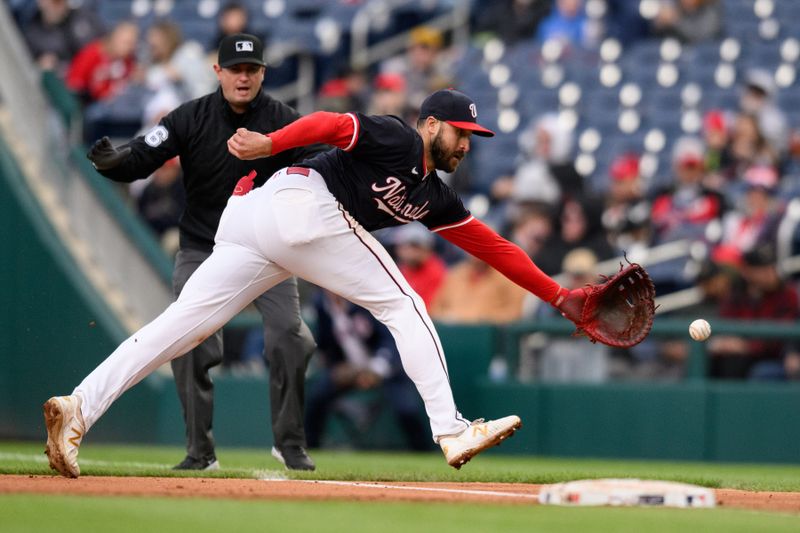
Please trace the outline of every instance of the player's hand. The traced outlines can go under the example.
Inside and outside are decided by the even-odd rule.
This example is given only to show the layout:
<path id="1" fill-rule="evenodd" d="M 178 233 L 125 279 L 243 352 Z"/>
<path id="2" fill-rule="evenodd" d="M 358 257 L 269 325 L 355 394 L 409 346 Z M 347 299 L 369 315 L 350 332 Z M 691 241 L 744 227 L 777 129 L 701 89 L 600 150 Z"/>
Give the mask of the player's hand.
<path id="1" fill-rule="evenodd" d="M 587 296 L 585 290 L 581 288 L 570 290 L 562 302 L 554 306 L 559 310 L 564 317 L 576 324 L 580 323 L 584 306 Z"/>
<path id="2" fill-rule="evenodd" d="M 106 135 L 95 143 L 87 154 L 87 158 L 91 161 L 94 167 L 98 170 L 105 170 L 114 168 L 124 161 L 131 153 L 131 149 L 127 146 L 120 149 L 115 149 Z"/>
<path id="3" fill-rule="evenodd" d="M 250 131 L 244 128 L 239 128 L 235 134 L 227 141 L 229 152 L 236 157 L 242 160 L 251 160 L 270 156 L 272 152 L 272 140 L 265 135 Z"/>

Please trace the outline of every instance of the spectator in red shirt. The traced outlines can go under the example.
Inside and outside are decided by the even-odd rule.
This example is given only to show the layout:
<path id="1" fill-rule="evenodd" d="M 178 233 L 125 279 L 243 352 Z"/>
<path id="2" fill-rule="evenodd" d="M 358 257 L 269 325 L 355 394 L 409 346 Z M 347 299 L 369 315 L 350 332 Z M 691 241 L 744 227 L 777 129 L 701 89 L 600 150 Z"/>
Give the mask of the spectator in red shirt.
<path id="1" fill-rule="evenodd" d="M 400 271 L 412 287 L 421 297 L 429 309 L 445 278 L 447 271 L 447 266 L 434 250 L 434 235 L 421 225 L 413 223 L 401 227 L 394 232 L 395 253 Z"/>
<path id="2" fill-rule="evenodd" d="M 800 315 L 797 292 L 793 286 L 782 279 L 777 269 L 775 247 L 770 243 L 765 243 L 745 254 L 742 272 L 744 283 L 733 290 L 720 306 L 720 318 L 751 320 L 768 320 L 774 322 L 794 322 Z M 709 342 L 710 366 L 710 377 L 740 379 L 773 379 L 783 377 L 783 356 L 786 346 L 782 340 L 766 340 L 745 338 L 734 335 L 714 335 Z"/>
<path id="3" fill-rule="evenodd" d="M 751 166 L 745 173 L 742 179 L 746 187 L 739 209 L 728 212 L 723 219 L 723 232 L 721 245 L 729 247 L 740 254 L 751 250 L 761 243 L 772 242 L 776 239 L 778 226 L 783 214 L 783 204 L 776 196 L 779 179 L 777 170 L 773 167 L 762 165 Z"/>
<path id="4" fill-rule="evenodd" d="M 66 79 L 67 86 L 78 94 L 87 102 L 105 100 L 120 93 L 133 75 L 136 64 L 135 53 L 140 33 L 136 24 L 129 22 L 119 22 L 108 35 L 85 46 L 75 57 L 69 67 Z"/>
<path id="5" fill-rule="evenodd" d="M 708 223 L 720 217 L 723 209 L 722 198 L 716 193 L 704 187 L 703 182 L 706 173 L 704 164 L 705 156 L 704 146 L 700 138 L 684 136 L 678 139 L 673 150 L 672 162 L 676 180 L 675 186 L 672 190 L 657 196 L 653 202 L 652 215 L 656 243 L 668 242 L 684 238 L 693 239 L 702 239 Z"/>

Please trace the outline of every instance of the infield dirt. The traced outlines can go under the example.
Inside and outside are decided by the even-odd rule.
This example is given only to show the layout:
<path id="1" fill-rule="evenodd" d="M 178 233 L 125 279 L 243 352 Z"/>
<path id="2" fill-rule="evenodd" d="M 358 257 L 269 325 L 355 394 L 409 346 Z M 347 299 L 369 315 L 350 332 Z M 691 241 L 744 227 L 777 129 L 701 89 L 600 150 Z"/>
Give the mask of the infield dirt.
<path id="1" fill-rule="evenodd" d="M 290 500 L 404 501 L 471 502 L 521 504 L 534 505 L 541 485 L 500 483 L 406 483 L 344 482 L 285 480 L 263 480 L 200 478 L 113 477 L 86 476 L 76 479 L 69 479 L 53 476 L 0 475 L 0 493 L 23 493 L 115 496 L 199 497 L 241 499 Z M 800 492 L 759 492 L 730 489 L 716 489 L 717 505 L 733 508 L 800 513 Z"/>

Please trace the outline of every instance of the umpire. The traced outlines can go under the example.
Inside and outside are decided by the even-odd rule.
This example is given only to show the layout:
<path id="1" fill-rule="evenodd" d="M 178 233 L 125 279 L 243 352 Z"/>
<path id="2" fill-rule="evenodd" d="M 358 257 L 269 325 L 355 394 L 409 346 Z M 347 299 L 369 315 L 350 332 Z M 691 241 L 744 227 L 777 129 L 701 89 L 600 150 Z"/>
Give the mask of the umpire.
<path id="1" fill-rule="evenodd" d="M 262 43 L 256 36 L 236 33 L 220 41 L 216 71 L 220 86 L 216 92 L 185 103 L 168 114 L 150 131 L 115 149 L 107 137 L 95 142 L 87 156 L 101 174 L 115 181 L 128 182 L 147 177 L 169 159 L 178 156 L 183 167 L 187 204 L 179 223 L 180 244 L 173 273 L 173 290 L 177 298 L 189 277 L 211 253 L 220 217 L 239 177 L 253 169 L 258 172 L 256 185 L 260 185 L 276 171 L 316 153 L 322 148 L 294 149 L 273 158 L 263 158 L 253 162 L 240 160 L 228 152 L 226 141 L 241 127 L 257 131 L 275 131 L 300 117 L 295 110 L 264 93 L 262 88 L 265 72 Z M 313 336 L 301 318 L 296 278 L 290 278 L 262 295 L 254 302 L 263 319 L 266 355 L 269 366 L 272 426 L 275 445 L 271 453 L 289 469 L 312 470 L 316 467 L 307 454 L 303 424 L 304 378 L 306 365 L 315 348 Z M 186 422 L 187 456 L 175 469 L 218 469 L 212 431 L 213 387 L 208 370 L 222 362 L 222 334 L 218 332 L 184 357 L 173 360 L 172 367 Z"/>

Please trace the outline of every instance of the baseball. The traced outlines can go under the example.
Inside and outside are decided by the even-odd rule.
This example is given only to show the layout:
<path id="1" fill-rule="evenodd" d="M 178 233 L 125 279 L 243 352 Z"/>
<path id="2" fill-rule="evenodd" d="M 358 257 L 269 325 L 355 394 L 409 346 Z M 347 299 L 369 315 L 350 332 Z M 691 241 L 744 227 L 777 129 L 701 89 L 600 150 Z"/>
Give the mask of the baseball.
<path id="1" fill-rule="evenodd" d="M 689 332 L 691 337 L 696 341 L 704 341 L 710 336 L 711 332 L 711 326 L 706 320 L 702 319 L 697 319 L 692 322 L 689 327 Z"/>

